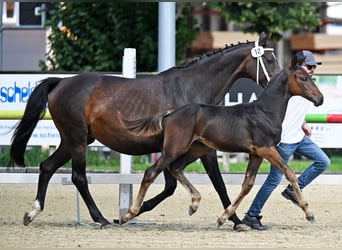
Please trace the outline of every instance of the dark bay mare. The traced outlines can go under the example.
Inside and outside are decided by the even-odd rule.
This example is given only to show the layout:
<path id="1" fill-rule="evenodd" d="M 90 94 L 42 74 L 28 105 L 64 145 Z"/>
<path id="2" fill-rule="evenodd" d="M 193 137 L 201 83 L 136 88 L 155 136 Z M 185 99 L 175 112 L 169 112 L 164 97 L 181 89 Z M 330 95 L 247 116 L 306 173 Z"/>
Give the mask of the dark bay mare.
<path id="1" fill-rule="evenodd" d="M 86 176 L 86 155 L 87 145 L 91 144 L 95 139 L 115 151 L 132 155 L 141 155 L 161 151 L 164 139 L 160 136 L 148 138 L 134 136 L 123 127 L 119 121 L 118 116 L 119 112 L 129 119 L 137 119 L 163 111 L 176 108 L 194 102 L 212 104 L 219 104 L 233 84 L 238 78 L 245 77 L 255 80 L 265 87 L 268 80 L 281 70 L 271 48 L 264 48 L 267 44 L 268 38 L 263 32 L 257 42 L 249 42 L 228 46 L 224 49 L 216 50 L 185 66 L 171 68 L 157 75 L 141 78 L 131 79 L 93 73 L 84 73 L 68 78 L 49 78 L 42 80 L 30 95 L 23 117 L 14 132 L 10 152 L 11 162 L 24 167 L 24 155 L 27 143 L 37 123 L 44 115 L 47 103 L 53 121 L 61 136 L 61 142 L 55 152 L 40 164 L 38 187 L 33 210 L 24 216 L 24 225 L 28 225 L 43 209 L 49 180 L 56 170 L 72 159 L 72 180 L 87 206 L 92 219 L 103 227 L 110 224 L 99 211 L 89 191 Z M 216 152 L 201 143 L 194 143 L 185 155 L 176 160 L 174 164 L 182 168 L 200 158 L 225 208 L 231 203 L 228 197 L 225 185 L 219 171 Z M 164 173 L 165 177 L 165 187 L 162 193 L 145 202 L 141 208 L 140 213 L 150 210 L 167 197 L 172 195 L 177 185 L 177 181 L 166 169 Z M 243 225 L 237 216 L 233 215 L 230 219 L 234 222 L 234 226 Z"/>
<path id="2" fill-rule="evenodd" d="M 188 191 L 192 197 L 190 208 L 196 210 L 200 199 L 200 194 L 184 175 L 183 169 L 172 163 L 182 155 L 186 154 L 193 143 L 199 142 L 213 149 L 228 152 L 244 152 L 249 153 L 249 160 L 241 191 L 231 206 L 229 206 L 218 220 L 218 224 L 222 225 L 231 215 L 235 213 L 240 203 L 253 187 L 258 169 L 264 158 L 281 170 L 293 186 L 299 201 L 299 205 L 305 213 L 308 220 L 313 220 L 315 216 L 309 211 L 308 204 L 304 199 L 298 185 L 297 178 L 293 170 L 286 164 L 277 151 L 276 146 L 280 140 L 283 120 L 290 97 L 294 95 L 299 95 L 311 101 L 317 106 L 323 104 L 323 97 L 321 93 L 305 70 L 300 66 L 304 58 L 298 59 L 294 57 L 289 65 L 273 78 L 255 102 L 241 104 L 234 106 L 227 107 L 194 103 L 186 105 L 173 111 L 167 111 L 162 114 L 158 114 L 137 120 L 127 120 L 121 115 L 121 121 L 126 128 L 139 138 L 152 138 L 163 135 L 164 141 L 161 156 L 154 165 L 146 169 L 137 197 L 127 213 L 121 217 L 122 224 L 132 218 L 138 213 L 147 190 L 161 171 L 168 169 L 171 173 Z"/>

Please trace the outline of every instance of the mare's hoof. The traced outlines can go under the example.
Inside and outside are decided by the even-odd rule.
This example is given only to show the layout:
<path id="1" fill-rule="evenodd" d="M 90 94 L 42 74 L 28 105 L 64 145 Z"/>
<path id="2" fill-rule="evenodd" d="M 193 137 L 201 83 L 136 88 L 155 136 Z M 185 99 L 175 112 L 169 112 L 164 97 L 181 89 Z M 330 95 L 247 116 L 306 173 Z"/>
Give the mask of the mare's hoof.
<path id="1" fill-rule="evenodd" d="M 23 222 L 24 225 L 26 226 L 32 222 L 32 221 L 28 215 L 30 214 L 26 212 L 24 215 Z"/>
<path id="2" fill-rule="evenodd" d="M 240 224 L 238 224 L 234 225 L 233 229 L 238 232 L 244 232 L 252 230 L 250 229 L 252 228 L 247 225 L 242 223 Z"/>
<path id="3" fill-rule="evenodd" d="M 308 221 L 313 223 L 314 221 L 315 223 L 315 219 L 314 216 L 307 216 L 306 218 Z"/>
<path id="4" fill-rule="evenodd" d="M 106 229 L 110 227 L 111 227 L 111 223 L 106 219 L 104 219 L 100 222 L 101 226 L 100 228 L 102 229 Z"/>
<path id="5" fill-rule="evenodd" d="M 108 223 L 101 225 L 100 229 L 101 228 L 102 229 L 107 229 L 111 227 L 111 224 L 109 223 Z"/>

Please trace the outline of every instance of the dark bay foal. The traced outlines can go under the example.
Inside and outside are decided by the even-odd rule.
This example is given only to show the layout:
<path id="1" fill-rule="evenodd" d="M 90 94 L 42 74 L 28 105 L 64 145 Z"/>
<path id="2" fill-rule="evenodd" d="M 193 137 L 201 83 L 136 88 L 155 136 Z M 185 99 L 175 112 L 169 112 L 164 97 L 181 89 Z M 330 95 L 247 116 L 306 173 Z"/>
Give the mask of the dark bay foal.
<path id="1" fill-rule="evenodd" d="M 123 125 L 133 134 L 139 138 L 144 137 L 163 136 L 164 139 L 162 153 L 157 162 L 151 167 L 146 170 L 136 199 L 126 215 L 122 216 L 121 221 L 125 222 L 138 214 L 148 188 L 162 170 L 168 169 L 172 174 L 189 192 L 192 197 L 190 210 L 196 210 L 199 204 L 200 194 L 183 174 L 183 168 L 175 166 L 173 162 L 188 151 L 194 143 L 201 143 L 213 149 L 228 152 L 249 152 L 249 160 L 241 191 L 231 206 L 227 208 L 218 220 L 218 224 L 222 225 L 236 210 L 242 200 L 250 191 L 254 184 L 257 172 L 262 160 L 266 159 L 281 170 L 294 188 L 300 204 L 308 220 L 313 220 L 314 216 L 310 211 L 308 205 L 300 191 L 294 171 L 286 164 L 277 151 L 276 146 L 280 140 L 282 123 L 286 110 L 289 98 L 294 95 L 300 95 L 311 101 L 317 106 L 323 104 L 323 96 L 310 77 L 300 65 L 303 63 L 294 57 L 289 65 L 271 80 L 268 86 L 255 102 L 228 107 L 200 104 L 189 104 L 175 110 L 133 121 L 121 117 Z"/>

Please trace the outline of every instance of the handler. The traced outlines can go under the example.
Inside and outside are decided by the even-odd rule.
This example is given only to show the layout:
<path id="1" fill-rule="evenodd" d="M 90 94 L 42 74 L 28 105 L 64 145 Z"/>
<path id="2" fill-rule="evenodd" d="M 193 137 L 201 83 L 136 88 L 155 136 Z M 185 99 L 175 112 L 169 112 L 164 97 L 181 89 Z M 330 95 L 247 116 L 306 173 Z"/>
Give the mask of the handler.
<path id="1" fill-rule="evenodd" d="M 306 124 L 305 119 L 306 114 L 311 104 L 308 100 L 300 96 L 294 96 L 290 98 L 282 125 L 282 131 L 280 143 L 277 146 L 277 150 L 286 163 L 295 152 L 313 161 L 298 178 L 298 182 L 300 189 L 303 189 L 325 170 L 330 164 L 330 160 L 321 148 L 320 148 L 309 138 L 312 134 L 311 128 Z M 253 229 L 260 230 L 267 230 L 269 226 L 262 225 L 261 220 L 262 216 L 260 215 L 263 207 L 273 191 L 279 184 L 283 174 L 279 169 L 272 165 L 270 165 L 270 171 L 265 181 L 259 190 L 242 222 Z M 310 51 L 304 50 L 297 53 L 297 55 L 306 58 L 301 66 L 307 71 L 310 76 L 312 76 L 317 66 L 323 63 L 316 61 L 313 55 Z M 291 185 L 288 185 L 286 189 L 282 192 L 282 196 L 297 205 L 299 204 L 294 191 Z"/>

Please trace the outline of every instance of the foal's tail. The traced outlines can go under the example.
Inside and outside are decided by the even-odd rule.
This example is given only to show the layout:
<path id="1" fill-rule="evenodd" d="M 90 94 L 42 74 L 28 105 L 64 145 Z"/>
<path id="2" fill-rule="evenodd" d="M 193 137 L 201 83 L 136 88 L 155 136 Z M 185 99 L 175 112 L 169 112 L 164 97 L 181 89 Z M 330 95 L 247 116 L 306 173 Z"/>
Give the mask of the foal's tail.
<path id="1" fill-rule="evenodd" d="M 163 130 L 163 121 L 167 116 L 173 112 L 173 110 L 167 110 L 169 111 L 160 112 L 150 116 L 135 120 L 127 120 L 127 119 L 123 117 L 122 113 L 119 113 L 119 119 L 123 127 L 127 129 L 130 134 L 137 136 L 143 136 L 145 137 L 154 136 L 161 133 Z"/>
<path id="2" fill-rule="evenodd" d="M 10 160 L 9 165 L 13 167 L 14 163 L 20 166 L 25 166 L 24 159 L 24 154 L 27 144 L 38 121 L 44 117 L 46 109 L 46 104 L 48 100 L 49 93 L 55 88 L 62 79 L 62 78 L 51 77 L 43 80 L 40 83 L 33 91 L 30 95 L 25 109 L 24 114 L 21 120 L 15 129 L 12 137 L 12 141 L 10 149 Z"/>

